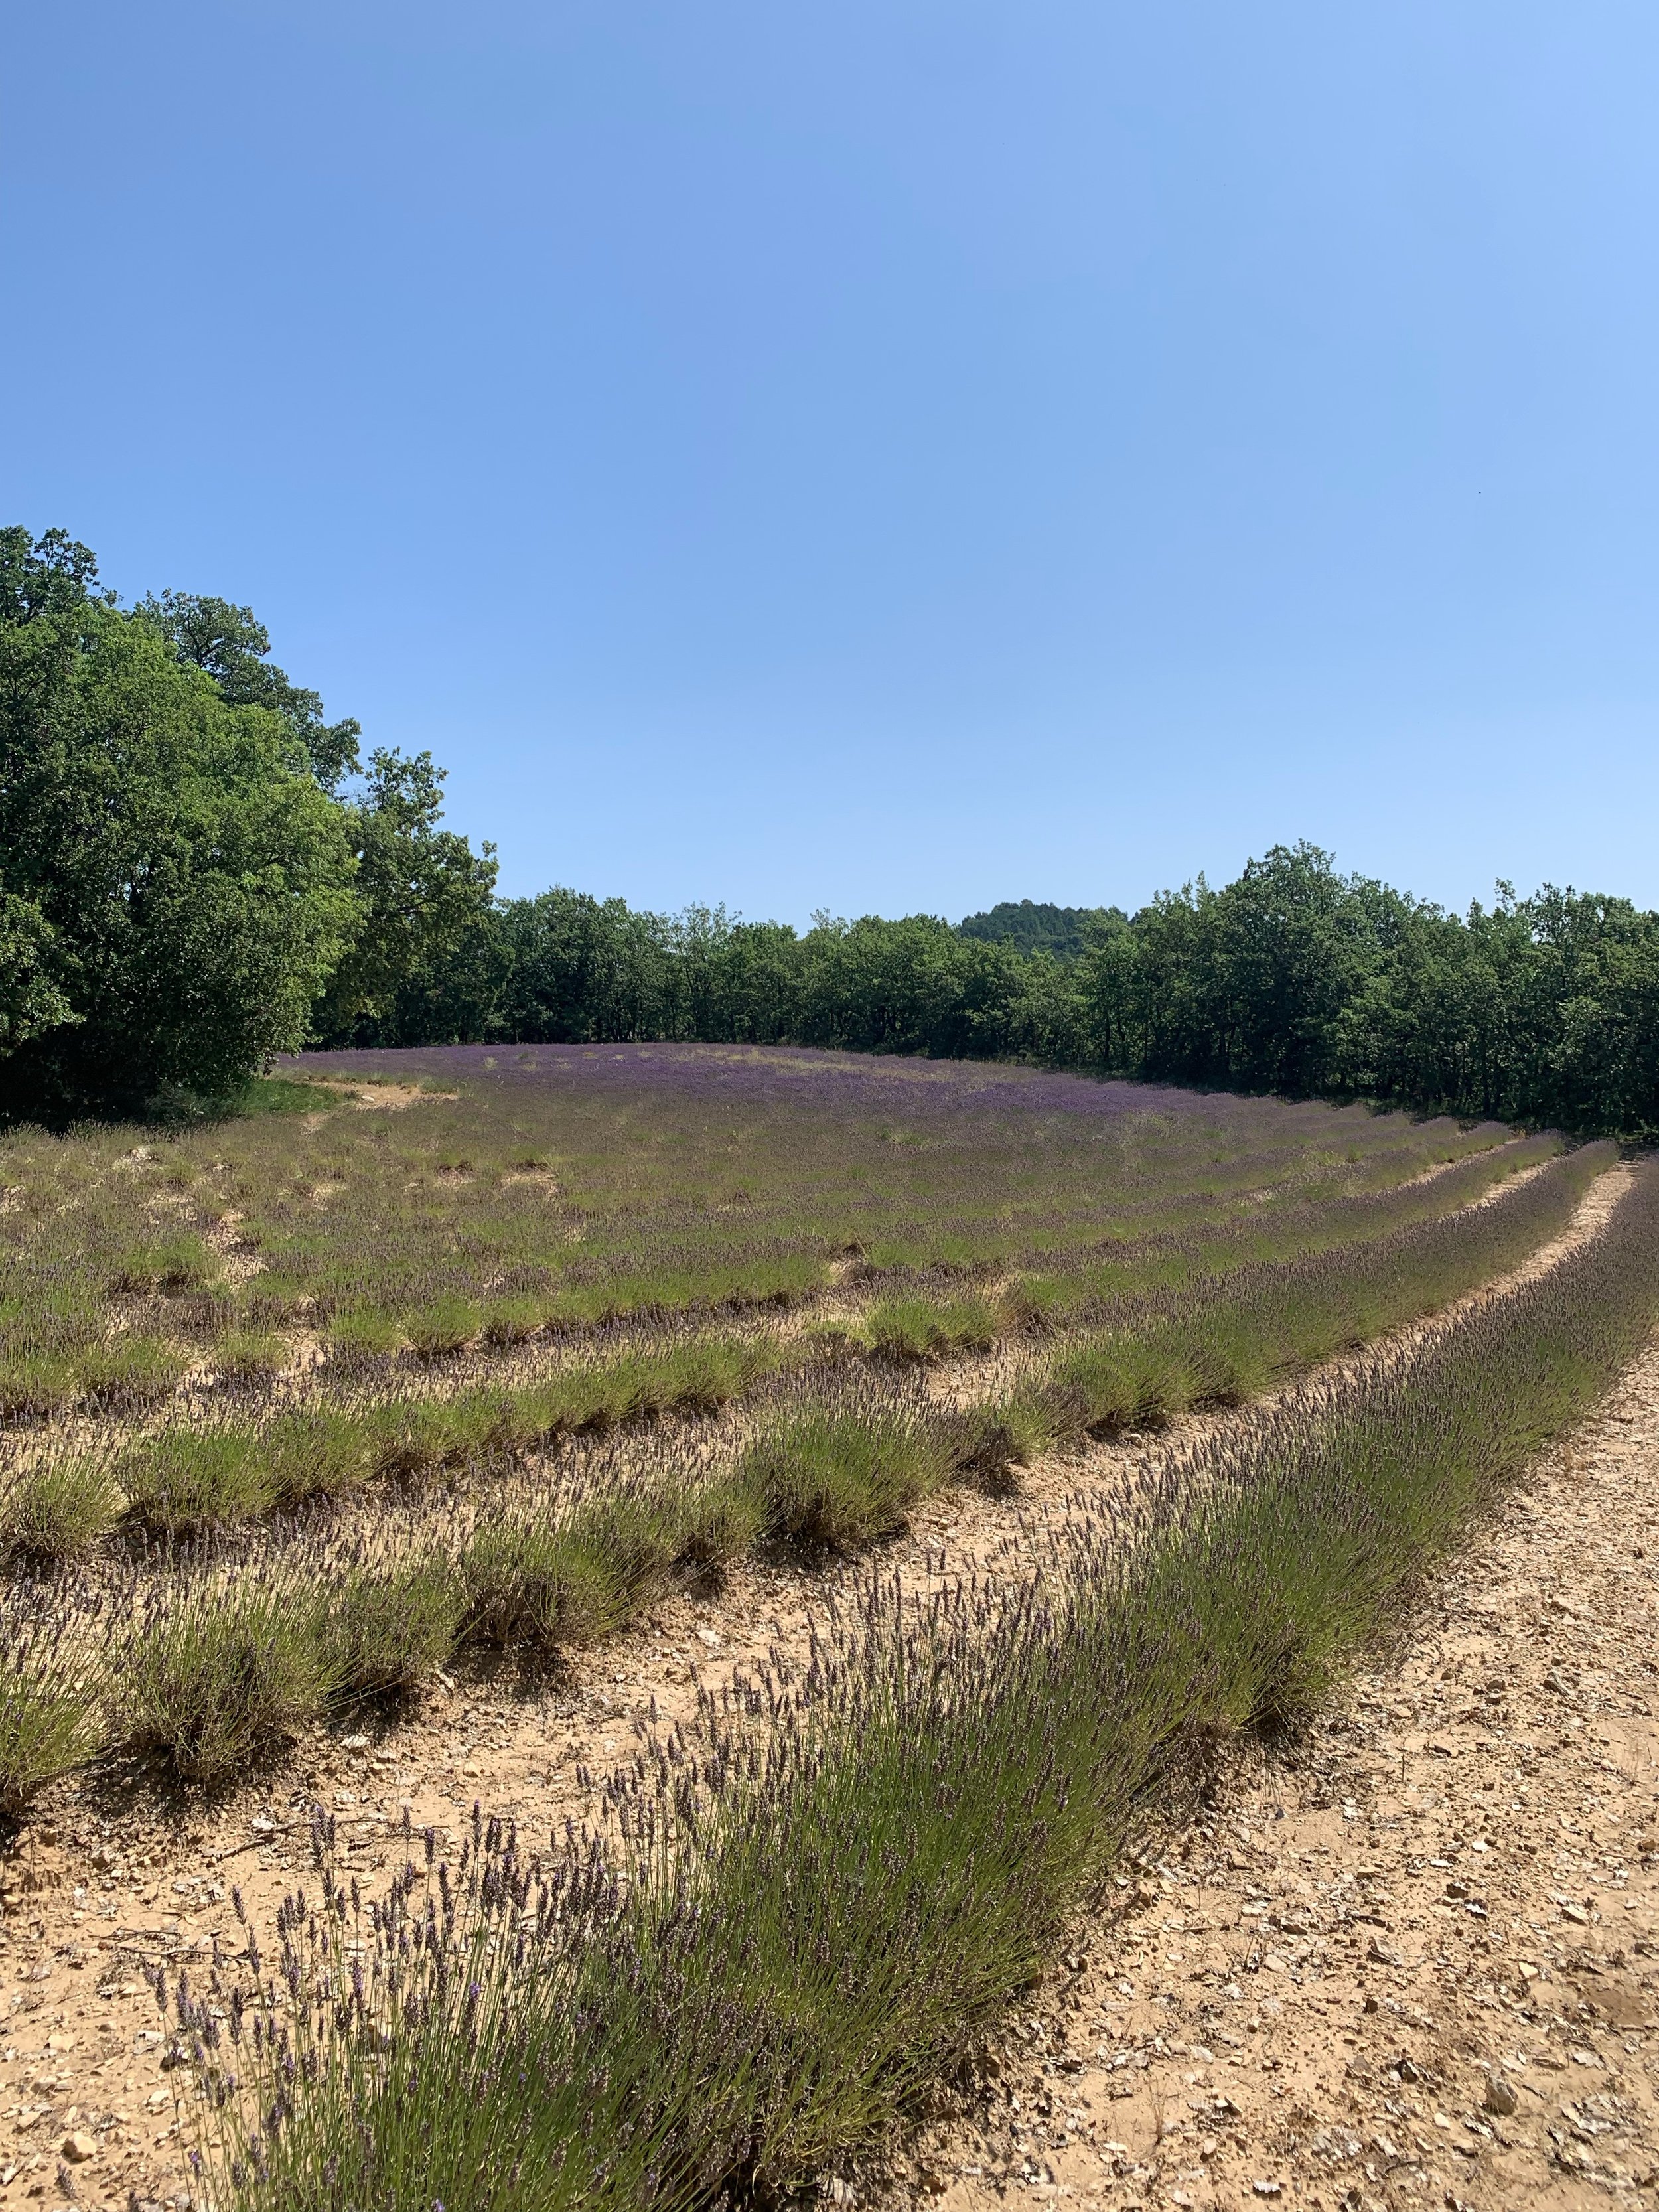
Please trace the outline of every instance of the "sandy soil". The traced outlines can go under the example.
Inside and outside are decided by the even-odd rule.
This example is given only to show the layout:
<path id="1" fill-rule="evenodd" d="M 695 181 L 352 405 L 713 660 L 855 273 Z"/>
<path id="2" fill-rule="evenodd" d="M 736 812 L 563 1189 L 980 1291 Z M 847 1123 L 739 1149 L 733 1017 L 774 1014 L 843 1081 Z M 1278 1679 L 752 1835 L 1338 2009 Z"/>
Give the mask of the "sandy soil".
<path id="1" fill-rule="evenodd" d="M 1549 1455 L 1413 1625 L 1402 1649 L 1360 1678 L 1308 1743 L 1236 1770 L 1200 1825 L 1150 1844 L 1105 1906 L 1075 1929 L 1067 1956 L 994 2051 L 961 2116 L 916 2143 L 890 2174 L 841 2185 L 892 2206 L 925 2196 L 945 2212 L 974 2212 L 1012 2191 L 1111 2207 L 1386 2207 L 1571 2208 L 1654 2200 L 1659 2170 L 1659 1723 L 1656 1723 L 1656 1563 L 1659 1561 L 1659 1348 L 1652 1349 L 1580 1435 Z"/>
<path id="2" fill-rule="evenodd" d="M 343 1102 L 364 1109 L 398 1110 L 434 1098 L 453 1099 L 458 1093 L 431 1091 L 420 1084 L 402 1085 L 392 1082 L 369 1082 L 363 1079 L 331 1078 L 307 1072 L 297 1078 L 317 1090 L 336 1094 Z M 326 1117 L 325 1112 L 307 1115 L 304 1124 L 308 1129 L 319 1127 Z"/>
<path id="3" fill-rule="evenodd" d="M 1491 2142 L 1462 2130 L 1463 2104 L 1483 2094 L 1474 2059 L 1445 2056 L 1450 2001 L 1418 1985 L 1444 1949 L 1468 1963 L 1528 1914 L 1563 1930 L 1561 1961 L 1541 1934 L 1521 1954 L 1549 1976 L 1570 2044 L 1605 2059 L 1569 2075 L 1586 2141 L 1566 2150 L 1601 2157 L 1597 2094 L 1631 2101 L 1630 2057 L 1576 2012 L 1589 1969 L 1572 1963 L 1564 1907 L 1498 1890 L 1498 1874 L 1549 1882 L 1583 1913 L 1625 1908 L 1589 1904 L 1590 1874 L 1556 1867 L 1602 1837 L 1579 1801 L 1615 1790 L 1602 1765 L 1654 1757 L 1646 1735 L 1612 1738 L 1601 1705 L 1635 1702 L 1597 1669 L 1648 1667 L 1651 1570 L 1629 1556 L 1642 1513 L 1659 1525 L 1659 1358 L 1631 1378 L 1632 1402 L 1600 1420 L 1575 1474 L 1550 1470 L 1468 1570 L 1489 1575 L 1504 1543 L 1519 1544 L 1530 1594 L 1511 1620 L 1498 1594 L 1449 1596 L 1446 1623 L 1396 1670 L 1358 1692 L 1309 1761 L 1239 1777 L 1224 1819 L 1141 1885 L 1142 1908 L 1079 1934 L 1080 1969 L 1043 1996 L 975 2123 L 927 2152 L 933 2179 L 976 2201 L 998 2184 L 1090 2193 L 1112 2205 L 1254 2202 L 1257 2179 L 1294 2203 L 1400 2202 L 1410 2172 L 1370 2142 L 1379 2130 L 1403 2158 L 1414 2141 L 1395 2106 L 1420 2103 L 1438 2162 L 1470 2203 L 1515 2200 L 1473 2194 L 1504 2129 L 1526 2133 L 1535 2055 L 1559 2039 L 1534 2002 L 1528 2037 L 1486 2051 L 1516 2081 L 1519 2118 L 1476 2117 Z M 366 1715 L 315 1732 L 260 1784 L 220 1797 L 160 1791 L 152 1773 L 118 1765 L 70 1779 L 49 1796 L 0 1862 L 0 2204 L 184 2201 L 181 2121 L 143 1966 L 234 1943 L 231 1884 L 263 1921 L 306 1866 L 308 1808 L 330 1804 L 364 1880 L 403 1858 L 391 1835 L 404 1814 L 456 1838 L 474 1798 L 542 1833 L 586 1810 L 574 1766 L 610 1767 L 650 1714 L 689 1718 L 698 1682 L 800 1646 L 827 1602 L 872 1570 L 859 1562 L 813 1573 L 783 1560 L 757 1560 L 715 1594 L 683 1594 L 557 1677 L 526 1680 L 507 1662 L 443 1686 L 411 1716 Z M 1046 1531 L 1204 1426 L 1249 1422 L 1249 1409 L 1038 1468 L 1019 1509 L 959 1491 L 933 1499 L 878 1565 L 917 1588 L 965 1571 L 1029 1574 L 1048 1550 Z M 1571 1231 L 1519 1272 L 1529 1277 L 1601 1226 L 1624 1181 L 1608 1175 L 1590 1191 Z M 1322 2164 L 1293 2114 L 1322 2097 L 1355 2157 Z M 1568 1689 L 1538 1692 L 1554 1723 L 1547 1747 L 1528 1717 L 1530 1681 L 1553 1666 Z M 1376 1700 L 1431 1721 L 1459 1757 L 1427 1748 L 1415 1723 L 1388 1733 Z M 1475 1704 L 1484 1735 L 1469 1736 L 1462 1684 L 1502 1675 L 1516 1690 Z M 1635 2015 L 1640 1972 L 1607 1963 L 1601 1978 Z M 1548 1592 L 1571 1610 L 1542 1614 L 1538 1559 L 1561 1544 Z M 1339 1969 L 1376 1997 L 1376 2015 L 1335 1995 Z M 1378 2064 L 1408 2053 L 1424 2082 L 1391 2083 Z M 1633 1831 L 1626 1849 L 1628 1893 L 1645 1914 Z M 1652 1773 L 1643 1774 L 1641 1813 L 1618 1800 L 1620 1818 L 1653 1819 Z M 1436 1940 L 1428 1967 L 1405 1925 L 1416 1917 Z M 1062 2113 L 1088 2112 L 1068 2146 L 1054 2139 Z M 1451 1314 L 1402 1334 L 1401 1352 L 1450 1322 Z M 1345 2098 L 1322 2087 L 1324 2044 Z M 1371 2089 L 1342 2068 L 1356 2057 L 1376 2076 Z M 1163 2002 L 1166 1943 L 1182 1954 Z M 1462 1781 L 1508 1796 L 1464 1802 Z M 1525 2158 L 1551 2154 L 1540 2126 Z M 1634 1917 L 1618 1947 L 1636 1957 Z M 1431 1778 L 1407 1787 L 1407 1758 Z M 1439 1894 L 1461 1879 L 1472 1899 Z M 1163 2112 L 1164 2146 L 1146 2130 Z"/>

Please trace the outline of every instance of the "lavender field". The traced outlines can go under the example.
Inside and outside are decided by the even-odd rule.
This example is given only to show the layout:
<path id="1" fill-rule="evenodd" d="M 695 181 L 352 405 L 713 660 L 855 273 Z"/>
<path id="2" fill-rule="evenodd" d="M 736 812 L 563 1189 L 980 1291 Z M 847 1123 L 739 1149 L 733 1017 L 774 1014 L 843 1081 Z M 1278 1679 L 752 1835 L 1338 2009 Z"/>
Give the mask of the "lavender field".
<path id="1" fill-rule="evenodd" d="M 428 1090 L 415 1112 L 350 1112 L 349 1092 L 295 1091 L 319 1113 L 269 1114 L 156 1142 L 150 1132 L 106 1128 L 68 1138 L 12 1136 L 1 1149 L 4 1339 L 0 1344 L 0 1403 L 14 1419 L 158 1401 L 204 1367 L 222 1385 L 283 1372 L 296 1332 L 336 1365 L 513 1343 L 557 1331 L 796 1303 L 829 1291 L 852 1267 L 908 1281 L 935 1271 L 1094 1270 L 1171 1237 L 1194 1255 L 1216 1237 L 1252 1252 L 1297 1249 L 1309 1209 L 1386 1192 L 1437 1165 L 1504 1152 L 1504 1129 L 1147 1089 L 1017 1070 L 802 1053 L 644 1047 L 498 1056 L 476 1048 L 309 1059 L 292 1073 L 331 1079 L 381 1073 Z"/>
<path id="2" fill-rule="evenodd" d="M 213 1783 L 258 1768 L 301 1727 L 365 1697 L 405 1697 L 468 1650 L 574 1650 L 621 1629 L 666 1581 L 720 1571 L 758 1544 L 816 1556 L 876 1540 L 943 1482 L 1012 1490 L 1032 1458 L 1207 1404 L 1231 1404 L 1465 1291 L 1558 1231 L 1611 1150 L 1332 1106 L 1199 1095 L 1000 1067 L 710 1046 L 310 1056 L 284 1066 L 270 1111 L 189 1132 L 18 1135 L 5 1146 L 3 1531 L 14 1669 L 0 1802 L 15 1814 L 62 1771 L 112 1747 Z"/>
<path id="3" fill-rule="evenodd" d="M 1027 1484 L 1136 1435 L 1169 1438 L 1161 1475 L 1063 1532 L 1036 1584 L 900 1609 L 828 1619 L 817 1655 L 655 1738 L 593 1792 L 592 1831 L 542 1853 L 484 1815 L 458 1865 L 410 1832 L 407 1867 L 381 1899 L 335 1890 L 327 1821 L 314 1838 L 326 1885 L 205 1985 L 160 1984 L 221 2200 L 429 2208 L 428 2158 L 446 2204 L 698 2203 L 733 2187 L 773 2194 L 845 2145 L 878 2141 L 1027 1972 L 1192 1728 L 1242 1729 L 1308 1709 L 1351 1646 L 1547 1432 L 1600 1389 L 1656 1311 L 1651 1175 L 1613 1174 L 1601 1233 L 1573 1228 L 1618 1152 L 1540 1133 L 958 1063 L 712 1045 L 312 1054 L 283 1064 L 250 1115 L 193 1128 L 20 1132 L 0 1146 L 3 1431 L 0 1433 L 0 1813 L 26 1825 L 84 1778 L 155 1807 L 234 1801 L 316 1741 L 396 1742 L 433 1695 L 510 1670 L 556 1685 L 679 1593 L 867 1559 L 943 1492 L 1017 1519 Z M 1417 1368 L 1400 1334 L 1453 1309 Z M 1183 1425 L 1267 1400 L 1244 1426 Z M 477 2093 L 434 2107 L 439 2075 Z M 1458 1307 L 1518 1271 L 1522 1289 Z"/>

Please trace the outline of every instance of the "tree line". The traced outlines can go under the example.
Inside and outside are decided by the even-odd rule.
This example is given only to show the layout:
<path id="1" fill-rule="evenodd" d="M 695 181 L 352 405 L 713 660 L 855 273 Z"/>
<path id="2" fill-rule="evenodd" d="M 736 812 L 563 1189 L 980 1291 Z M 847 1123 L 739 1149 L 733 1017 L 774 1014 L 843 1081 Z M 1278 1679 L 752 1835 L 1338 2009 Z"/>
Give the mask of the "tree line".
<path id="1" fill-rule="evenodd" d="M 494 852 L 442 827 L 442 774 L 428 754 L 361 749 L 362 732 L 270 662 L 269 637 L 249 608 L 170 591 L 125 608 L 98 587 L 94 556 L 61 532 L 0 531 L 0 1113 L 51 1121 L 226 1099 L 271 1054 L 302 1046 L 703 1039 L 1037 1061 L 1162 1081 L 1404 1103 L 1421 1109 L 1633 1136 L 1659 1134 L 1659 916 L 1620 898 L 1549 888 L 1455 913 L 1338 868 L 1316 846 L 1276 847 L 1220 890 L 1200 879 L 1136 911 L 1008 903 L 955 926 L 933 916 L 746 923 L 715 906 L 665 916 L 567 889 L 501 900 Z"/>

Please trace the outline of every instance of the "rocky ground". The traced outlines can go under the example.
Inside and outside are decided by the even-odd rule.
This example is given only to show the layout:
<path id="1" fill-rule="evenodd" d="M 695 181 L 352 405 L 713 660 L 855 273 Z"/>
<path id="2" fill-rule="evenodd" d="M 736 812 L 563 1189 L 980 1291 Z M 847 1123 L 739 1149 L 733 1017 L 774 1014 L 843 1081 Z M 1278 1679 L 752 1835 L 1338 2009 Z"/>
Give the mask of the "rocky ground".
<path id="1" fill-rule="evenodd" d="M 832 2195 L 929 2201 L 959 2212 L 1017 2193 L 1112 2208 L 1290 2206 L 1371 2212 L 1384 2207 L 1567 2208 L 1659 2200 L 1659 1650 L 1655 1638 L 1659 1544 L 1659 1349 L 1652 1350 L 1580 1435 L 1551 1455 L 1412 1623 L 1400 1650 L 1357 1681 L 1310 1742 L 1236 1769 L 1206 1816 L 1127 1872 L 1108 1906 L 1075 1929 L 1069 1954 L 986 2063 L 984 2080 L 886 2177 L 828 2177 Z"/>
<path id="2" fill-rule="evenodd" d="M 1659 1352 L 1653 1353 L 1576 1442 L 1551 1456 L 1414 1625 L 1409 1646 L 1353 1689 L 1310 1747 L 1233 1772 L 1212 1811 L 1126 1877 L 1113 1909 L 1076 1933 L 1064 1972 L 1031 2001 L 978 2094 L 889 2176 L 825 2176 L 830 2197 L 1072 2194 L 1108 2205 L 1576 2205 L 1659 2179 L 1644 2032 L 1659 1957 L 1654 1700 L 1654 1563 L 1659 1557 Z M 183 2205 L 191 2195 L 182 2116 L 144 1969 L 234 1944 L 234 1887 L 262 1923 L 307 1867 L 310 1808 L 327 1804 L 365 1885 L 404 1856 L 394 1833 L 404 1816 L 456 1839 L 476 1797 L 536 1835 L 585 1810 L 577 1770 L 614 1765 L 649 1711 L 684 1717 L 705 1680 L 801 1644 L 832 1589 L 864 1572 L 757 1561 L 717 1592 L 685 1593 L 562 1675 L 528 1680 L 507 1664 L 442 1686 L 412 1715 L 380 1715 L 313 1732 L 281 1771 L 224 1797 L 167 1794 L 138 1766 L 96 1770 L 61 1784 L 0 1854 L 0 2206 Z M 933 1499 L 880 1565 L 915 1587 L 963 1571 L 1030 1573 L 1050 1521 L 1135 1478 L 1161 1445 L 1144 1441 L 1036 1470 L 1020 1508 L 957 1492 Z M 1594 1234 L 1620 1179 L 1603 1177 L 1574 1231 Z"/>

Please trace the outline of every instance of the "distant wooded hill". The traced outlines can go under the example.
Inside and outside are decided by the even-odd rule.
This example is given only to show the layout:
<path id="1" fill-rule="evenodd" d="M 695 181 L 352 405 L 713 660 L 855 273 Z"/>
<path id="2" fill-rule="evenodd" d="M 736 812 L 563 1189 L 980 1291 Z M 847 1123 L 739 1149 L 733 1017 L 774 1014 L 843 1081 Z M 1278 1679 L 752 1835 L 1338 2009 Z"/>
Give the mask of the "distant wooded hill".
<path id="1" fill-rule="evenodd" d="M 957 926 L 959 935 L 983 942 L 1007 944 L 1024 952 L 1043 951 L 1065 959 L 1077 957 L 1107 928 L 1128 918 L 1117 908 L 1072 908 L 1025 899 L 1002 902 L 988 910 L 966 916 Z"/>

